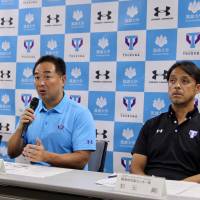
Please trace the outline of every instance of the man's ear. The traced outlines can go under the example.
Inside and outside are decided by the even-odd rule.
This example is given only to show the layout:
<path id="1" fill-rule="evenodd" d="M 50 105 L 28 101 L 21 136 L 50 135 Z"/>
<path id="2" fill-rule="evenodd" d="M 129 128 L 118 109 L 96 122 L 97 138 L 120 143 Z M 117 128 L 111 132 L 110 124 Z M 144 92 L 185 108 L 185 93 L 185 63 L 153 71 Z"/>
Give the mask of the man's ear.
<path id="1" fill-rule="evenodd" d="M 63 75 L 62 78 L 64 85 L 66 82 L 66 75 Z"/>
<path id="2" fill-rule="evenodd" d="M 196 87 L 196 94 L 200 93 L 200 84 L 197 84 Z"/>
<path id="3" fill-rule="evenodd" d="M 62 75 L 61 78 L 63 86 L 63 90 L 66 83 L 66 75 Z"/>

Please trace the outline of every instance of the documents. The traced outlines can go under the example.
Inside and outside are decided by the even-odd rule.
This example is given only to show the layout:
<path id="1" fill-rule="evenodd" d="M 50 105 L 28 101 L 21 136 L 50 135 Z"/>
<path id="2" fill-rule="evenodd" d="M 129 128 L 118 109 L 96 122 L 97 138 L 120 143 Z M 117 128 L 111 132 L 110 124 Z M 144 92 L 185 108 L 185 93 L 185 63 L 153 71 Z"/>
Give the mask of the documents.
<path id="1" fill-rule="evenodd" d="M 32 177 L 37 177 L 42 178 L 50 176 L 52 176 L 66 172 L 72 171 L 72 169 L 68 169 L 52 167 L 34 165 L 18 163 L 4 162 L 5 168 L 5 173 L 7 174 L 20 175 Z"/>

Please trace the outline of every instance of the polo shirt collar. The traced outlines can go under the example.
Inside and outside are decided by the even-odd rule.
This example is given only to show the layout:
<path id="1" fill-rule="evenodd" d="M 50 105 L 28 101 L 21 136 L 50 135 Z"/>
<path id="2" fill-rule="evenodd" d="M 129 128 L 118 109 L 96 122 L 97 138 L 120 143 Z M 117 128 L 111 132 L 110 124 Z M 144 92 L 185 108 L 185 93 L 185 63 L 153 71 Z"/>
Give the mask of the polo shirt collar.
<path id="1" fill-rule="evenodd" d="M 39 113 L 40 112 L 46 112 L 51 111 L 59 113 L 63 113 L 64 111 L 64 109 L 63 108 L 66 103 L 68 99 L 66 94 L 64 92 L 64 95 L 62 99 L 59 104 L 58 104 L 53 108 L 52 108 L 49 110 L 45 107 L 41 99 L 38 106 Z"/>
<path id="2" fill-rule="evenodd" d="M 198 109 L 195 105 L 194 107 L 195 108 L 191 111 L 187 113 L 186 118 L 189 119 L 190 119 L 195 116 L 199 113 Z M 168 113 L 169 117 L 176 118 L 175 112 L 170 104 L 168 111 Z"/>

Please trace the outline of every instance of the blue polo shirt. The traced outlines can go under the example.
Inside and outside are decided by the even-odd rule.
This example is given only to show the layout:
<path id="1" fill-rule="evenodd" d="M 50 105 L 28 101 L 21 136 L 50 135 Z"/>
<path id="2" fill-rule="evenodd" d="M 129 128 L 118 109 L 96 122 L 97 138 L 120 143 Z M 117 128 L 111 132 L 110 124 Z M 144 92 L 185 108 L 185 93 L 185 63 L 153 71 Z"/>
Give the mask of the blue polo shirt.
<path id="1" fill-rule="evenodd" d="M 96 137 L 95 126 L 93 118 L 91 114 L 88 109 L 84 107 L 72 100 L 68 98 L 65 93 L 63 98 L 60 103 L 53 108 L 49 110 L 47 110 L 40 99 L 39 104 L 35 111 L 35 120 L 30 124 L 24 137 L 25 144 L 36 144 L 36 138 L 39 138 L 42 142 L 46 151 L 60 154 L 69 153 L 76 151 L 83 150 L 96 150 Z"/>

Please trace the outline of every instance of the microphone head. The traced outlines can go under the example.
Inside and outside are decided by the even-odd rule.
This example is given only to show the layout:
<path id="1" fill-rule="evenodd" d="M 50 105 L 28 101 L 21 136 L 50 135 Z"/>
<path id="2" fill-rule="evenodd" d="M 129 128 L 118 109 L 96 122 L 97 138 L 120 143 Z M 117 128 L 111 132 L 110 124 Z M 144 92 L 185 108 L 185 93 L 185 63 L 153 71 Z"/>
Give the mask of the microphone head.
<path id="1" fill-rule="evenodd" d="M 35 112 L 36 107 L 37 108 L 39 101 L 40 100 L 36 97 L 33 97 L 30 103 L 30 108 L 32 108 Z"/>

